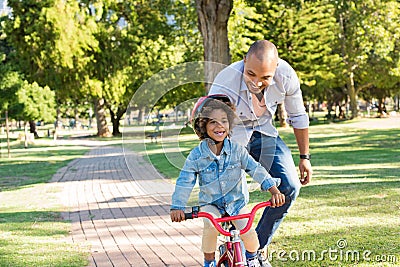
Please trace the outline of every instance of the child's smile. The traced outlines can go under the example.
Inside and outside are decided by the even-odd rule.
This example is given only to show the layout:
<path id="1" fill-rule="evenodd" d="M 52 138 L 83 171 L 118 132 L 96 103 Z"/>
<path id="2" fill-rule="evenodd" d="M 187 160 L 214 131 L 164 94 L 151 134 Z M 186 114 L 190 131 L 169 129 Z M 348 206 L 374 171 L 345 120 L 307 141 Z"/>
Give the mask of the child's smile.
<path id="1" fill-rule="evenodd" d="M 224 140 L 228 135 L 229 131 L 229 123 L 228 118 L 226 112 L 221 109 L 217 109 L 211 112 L 209 120 L 206 126 L 207 133 L 209 137 L 215 141 L 220 142 Z"/>

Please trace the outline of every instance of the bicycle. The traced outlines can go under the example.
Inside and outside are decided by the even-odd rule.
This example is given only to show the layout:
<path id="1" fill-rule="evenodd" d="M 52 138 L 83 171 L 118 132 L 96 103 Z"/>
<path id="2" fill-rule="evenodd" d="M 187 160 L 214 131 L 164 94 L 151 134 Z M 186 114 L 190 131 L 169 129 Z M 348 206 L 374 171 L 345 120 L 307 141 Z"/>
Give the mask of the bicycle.
<path id="1" fill-rule="evenodd" d="M 224 243 L 219 247 L 220 253 L 220 257 L 217 264 L 218 267 L 224 266 L 227 267 L 245 267 L 245 260 L 242 249 L 240 236 L 250 230 L 251 227 L 254 220 L 255 214 L 260 208 L 267 207 L 271 206 L 272 202 L 268 201 L 257 203 L 253 208 L 250 213 L 243 214 L 232 216 L 225 217 L 215 218 L 210 214 L 206 212 L 200 212 L 198 206 L 192 208 L 192 212 L 188 213 L 185 213 L 185 220 L 189 219 L 200 218 L 208 218 L 212 223 L 219 233 L 226 237 Z M 248 218 L 247 224 L 242 230 L 230 229 L 229 227 L 229 223 L 235 220 Z M 225 223 L 222 227 L 220 223 Z"/>

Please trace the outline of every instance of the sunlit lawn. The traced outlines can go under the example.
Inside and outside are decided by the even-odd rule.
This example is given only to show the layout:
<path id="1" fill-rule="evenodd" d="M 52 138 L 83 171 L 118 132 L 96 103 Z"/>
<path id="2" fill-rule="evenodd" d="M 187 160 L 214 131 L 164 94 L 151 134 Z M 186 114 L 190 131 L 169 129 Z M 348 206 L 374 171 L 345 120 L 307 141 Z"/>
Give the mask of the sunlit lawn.
<path id="1" fill-rule="evenodd" d="M 299 198 L 281 227 L 278 231 L 270 250 L 276 266 L 400 266 L 400 186 L 400 128 L 396 129 L 379 130 L 353 128 L 349 125 L 312 126 L 311 131 L 311 149 L 313 156 L 314 178 L 312 184 L 303 188 Z M 295 142 L 286 130 L 283 135 L 286 141 L 295 149 Z M 308 256 L 310 251 L 315 252 L 315 257 Z"/>
<path id="2" fill-rule="evenodd" d="M 42 140 L 41 144 L 31 145 L 26 149 L 17 141 L 12 141 L 11 152 L 11 158 L 5 153 L 6 149 L 2 146 L 2 157 L 0 161 L 0 266 L 18 266 L 22 267 L 31 266 L 85 266 L 87 262 L 88 250 L 68 241 L 71 224 L 60 217 L 60 212 L 64 210 L 57 195 L 62 189 L 55 184 L 47 183 L 57 171 L 73 159 L 82 156 L 88 148 L 77 146 L 53 146 L 51 140 Z"/>
<path id="3" fill-rule="evenodd" d="M 312 160 L 314 175 L 311 185 L 303 187 L 300 196 L 277 232 L 269 249 L 269 253 L 274 266 L 400 266 L 400 124 L 398 129 L 365 129 L 352 127 L 350 122 L 337 124 L 326 124 L 310 127 L 310 133 Z M 176 178 L 187 154 L 198 142 L 194 135 L 187 140 L 147 144 L 145 152 L 151 162 L 167 177 Z M 296 163 L 298 156 L 297 148 L 291 129 L 280 129 L 281 135 L 293 151 Z M 252 204 L 268 198 L 266 194 L 255 191 L 250 194 Z"/>

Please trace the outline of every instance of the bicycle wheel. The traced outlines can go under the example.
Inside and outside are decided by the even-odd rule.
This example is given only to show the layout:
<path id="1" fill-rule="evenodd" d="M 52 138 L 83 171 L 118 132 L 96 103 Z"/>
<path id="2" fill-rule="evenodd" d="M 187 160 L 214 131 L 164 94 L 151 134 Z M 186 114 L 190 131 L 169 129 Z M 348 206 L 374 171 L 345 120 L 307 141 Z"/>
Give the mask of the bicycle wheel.
<path id="1" fill-rule="evenodd" d="M 221 256 L 225 253 L 226 249 L 226 245 L 225 244 L 221 244 L 218 249 L 219 251 L 219 255 L 221 259 Z M 229 267 L 229 264 L 227 260 L 226 260 L 222 262 L 221 266 L 224 267 Z"/>

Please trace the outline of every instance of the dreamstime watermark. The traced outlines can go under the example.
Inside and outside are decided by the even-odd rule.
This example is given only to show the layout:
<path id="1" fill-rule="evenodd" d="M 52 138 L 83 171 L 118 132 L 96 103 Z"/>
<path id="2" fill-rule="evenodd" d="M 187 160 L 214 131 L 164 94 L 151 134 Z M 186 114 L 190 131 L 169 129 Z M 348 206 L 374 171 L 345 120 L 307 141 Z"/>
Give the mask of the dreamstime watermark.
<path id="1" fill-rule="evenodd" d="M 358 262 L 362 261 L 371 262 L 380 262 L 397 263 L 399 259 L 394 255 L 375 255 L 369 250 L 352 250 L 348 248 L 348 244 L 346 239 L 339 239 L 336 243 L 336 247 L 326 249 L 321 251 L 311 250 L 292 250 L 288 251 L 284 250 L 269 250 L 269 260 L 273 261 L 281 261 L 285 262 L 290 261 L 294 262 L 307 261 L 321 261 L 328 260 L 332 261 L 349 262 Z"/>

